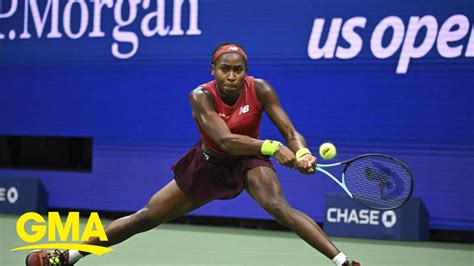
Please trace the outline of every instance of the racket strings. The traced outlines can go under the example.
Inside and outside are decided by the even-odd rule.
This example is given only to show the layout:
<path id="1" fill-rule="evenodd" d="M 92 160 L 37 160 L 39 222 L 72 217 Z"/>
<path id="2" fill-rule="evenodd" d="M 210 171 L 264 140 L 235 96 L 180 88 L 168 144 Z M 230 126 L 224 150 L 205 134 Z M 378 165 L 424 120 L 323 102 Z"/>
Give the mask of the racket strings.
<path id="1" fill-rule="evenodd" d="M 355 199 L 364 205 L 374 208 L 381 209 L 391 209 L 403 205 L 411 193 L 412 187 L 412 178 L 409 172 L 403 165 L 396 161 L 387 157 L 379 156 L 374 155 L 360 158 L 350 163 L 345 170 L 345 184 Z"/>

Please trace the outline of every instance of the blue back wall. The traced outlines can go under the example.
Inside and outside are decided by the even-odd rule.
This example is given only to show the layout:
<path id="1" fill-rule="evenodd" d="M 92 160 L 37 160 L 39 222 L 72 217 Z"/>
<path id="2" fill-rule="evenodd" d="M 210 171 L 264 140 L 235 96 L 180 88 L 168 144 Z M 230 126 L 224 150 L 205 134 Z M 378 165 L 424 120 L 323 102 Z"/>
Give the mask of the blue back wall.
<path id="1" fill-rule="evenodd" d="M 101 2 L 56 0 L 34 1 L 0 0 L 0 135 L 84 136 L 93 137 L 93 171 L 89 173 L 1 170 L 0 175 L 41 177 L 50 195 L 50 206 L 54 208 L 93 209 L 120 211 L 133 211 L 141 207 L 153 193 L 173 178 L 170 167 L 199 137 L 187 99 L 189 91 L 210 79 L 210 56 L 217 43 L 233 41 L 243 45 L 249 56 L 249 74 L 266 80 L 274 86 L 286 111 L 314 151 L 325 141 L 335 142 L 339 150 L 337 162 L 363 153 L 378 152 L 394 155 L 410 167 L 416 180 L 415 195 L 423 199 L 431 215 L 431 228 L 474 230 L 474 208 L 465 203 L 473 202 L 474 172 L 474 81 L 474 7 L 471 0 L 441 1 L 332 1 L 326 0 L 308 1 L 185 1 L 181 7 L 178 1 L 162 0 L 142 2 L 110 0 L 100 9 L 94 5 Z M 277 170 L 286 196 L 291 204 L 319 221 L 324 219 L 324 193 L 341 191 L 328 179 L 322 175 L 306 176 L 278 166 Z M 192 214 L 252 218 L 269 218 L 245 193 L 233 201 L 211 203 Z M 264 118 L 260 138 L 282 139 L 268 120 Z"/>

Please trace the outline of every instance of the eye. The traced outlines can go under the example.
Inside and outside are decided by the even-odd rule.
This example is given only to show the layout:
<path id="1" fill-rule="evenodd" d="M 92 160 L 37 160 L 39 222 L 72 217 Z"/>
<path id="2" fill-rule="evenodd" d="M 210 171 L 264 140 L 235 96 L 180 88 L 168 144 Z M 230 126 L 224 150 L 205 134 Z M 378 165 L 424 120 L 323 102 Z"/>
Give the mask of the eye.
<path id="1" fill-rule="evenodd" d="M 226 72 L 227 72 L 231 69 L 230 68 L 229 66 L 222 66 L 220 67 L 221 71 Z"/>
<path id="2" fill-rule="evenodd" d="M 243 67 L 239 66 L 234 68 L 234 72 L 239 73 L 241 73 L 243 71 Z"/>

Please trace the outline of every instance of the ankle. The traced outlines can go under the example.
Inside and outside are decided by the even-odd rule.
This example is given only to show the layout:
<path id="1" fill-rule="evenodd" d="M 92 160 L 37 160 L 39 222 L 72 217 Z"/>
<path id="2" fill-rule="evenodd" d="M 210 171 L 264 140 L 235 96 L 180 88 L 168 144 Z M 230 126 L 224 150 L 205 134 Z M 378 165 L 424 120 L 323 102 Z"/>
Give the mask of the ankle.
<path id="1" fill-rule="evenodd" d="M 337 266 L 342 266 L 345 261 L 346 263 L 347 258 L 344 253 L 341 252 L 337 254 L 332 260 L 335 264 Z"/>
<path id="2" fill-rule="evenodd" d="M 85 256 L 87 254 L 81 254 L 79 251 L 75 250 L 69 250 L 68 253 L 69 257 L 68 258 L 68 263 L 73 264 L 75 263 Z"/>

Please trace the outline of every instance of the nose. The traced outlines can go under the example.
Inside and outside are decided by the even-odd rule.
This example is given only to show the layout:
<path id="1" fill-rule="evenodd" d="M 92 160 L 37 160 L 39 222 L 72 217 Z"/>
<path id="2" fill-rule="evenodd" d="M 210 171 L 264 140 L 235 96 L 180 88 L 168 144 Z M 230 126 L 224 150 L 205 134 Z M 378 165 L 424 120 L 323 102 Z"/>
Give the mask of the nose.
<path id="1" fill-rule="evenodd" d="M 235 75 L 234 71 L 230 71 L 227 76 L 227 80 L 229 81 L 233 81 L 232 82 L 236 80 L 236 73 Z"/>

